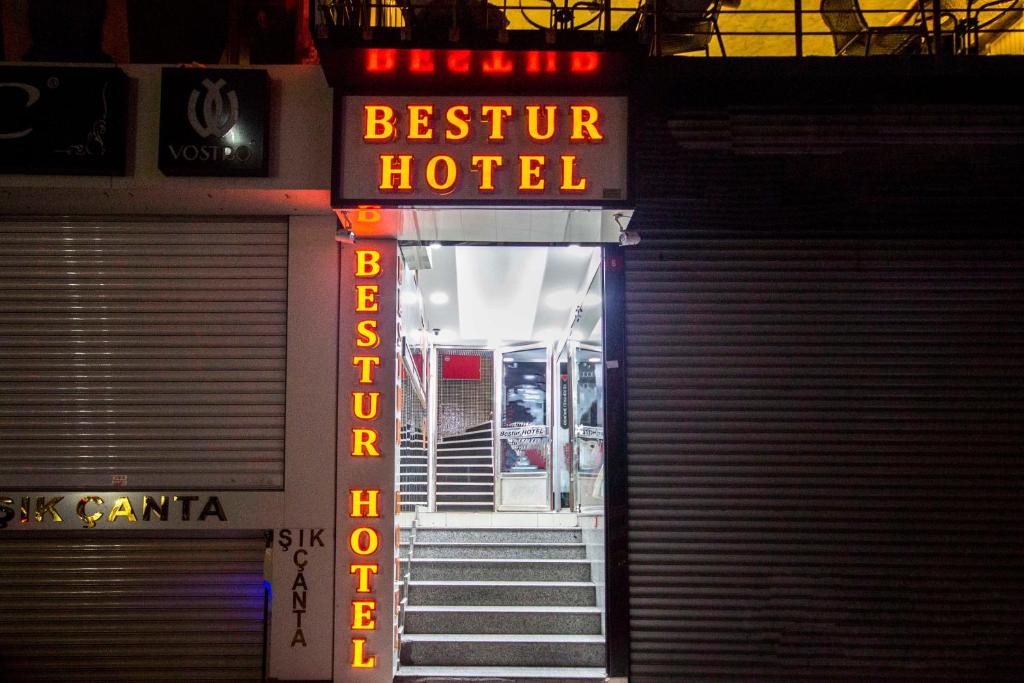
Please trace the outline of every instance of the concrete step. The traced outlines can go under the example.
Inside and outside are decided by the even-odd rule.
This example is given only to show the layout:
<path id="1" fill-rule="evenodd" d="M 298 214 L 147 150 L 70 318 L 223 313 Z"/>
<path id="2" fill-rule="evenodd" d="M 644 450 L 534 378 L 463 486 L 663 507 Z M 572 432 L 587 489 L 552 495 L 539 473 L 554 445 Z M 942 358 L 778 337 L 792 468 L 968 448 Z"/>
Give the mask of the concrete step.
<path id="1" fill-rule="evenodd" d="M 510 583 L 502 581 L 411 580 L 409 584 L 409 603 L 413 605 L 540 605 L 563 606 L 596 606 L 596 586 L 590 582 L 567 582 L 534 580 Z"/>
<path id="2" fill-rule="evenodd" d="M 466 502 L 436 501 L 436 509 L 439 512 L 489 512 L 493 511 L 493 499 L 489 502 Z"/>
<path id="3" fill-rule="evenodd" d="M 478 505 L 486 504 L 493 507 L 493 493 L 469 492 L 443 492 L 439 491 L 436 500 L 438 505 L 456 502 L 463 503 L 474 503 Z"/>
<path id="4" fill-rule="evenodd" d="M 543 558 L 584 559 L 586 555 L 586 546 L 580 543 L 498 543 L 416 542 L 416 556 L 420 558 L 513 558 L 526 559 Z"/>
<path id="5" fill-rule="evenodd" d="M 482 580 L 507 581 L 511 582 L 540 580 L 553 581 L 591 581 L 591 566 L 589 560 L 571 559 L 534 559 L 426 558 L 420 558 L 414 553 L 411 563 L 411 578 L 418 580 L 450 580 L 455 581 Z"/>
<path id="6" fill-rule="evenodd" d="M 604 637 L 597 635 L 493 634 L 404 634 L 401 644 L 401 662 L 406 665 L 427 666 L 437 665 L 472 666 L 476 665 L 600 667 L 605 665 Z"/>
<path id="7" fill-rule="evenodd" d="M 488 667 L 484 666 L 468 667 L 446 666 L 401 666 L 394 679 L 395 683 L 468 683 L 472 681 L 482 681 L 508 683 L 515 681 L 528 681 L 532 683 L 573 683 L 579 681 L 603 681 L 607 675 L 605 668 L 567 667 Z"/>
<path id="8" fill-rule="evenodd" d="M 515 634 L 552 634 L 601 635 L 601 615 L 599 607 L 575 606 L 438 606 L 408 605 L 405 611 L 405 633 L 436 634 L 444 633 Z"/>
<path id="9" fill-rule="evenodd" d="M 445 493 L 465 493 L 470 492 L 493 493 L 493 483 L 490 478 L 486 478 L 482 481 L 477 478 L 476 480 L 464 481 L 454 481 L 449 478 L 443 481 L 437 480 L 436 485 L 438 494 Z"/>
<path id="10" fill-rule="evenodd" d="M 439 444 L 436 451 L 436 455 L 440 458 L 450 458 L 472 456 L 486 456 L 493 459 L 493 451 L 489 444 L 471 445 L 460 446 L 460 445 L 447 446 Z"/>
<path id="11" fill-rule="evenodd" d="M 518 527 L 514 528 L 502 527 L 419 527 L 417 533 L 417 542 L 460 542 L 477 543 L 486 542 L 509 543 L 582 543 L 582 533 L 579 528 L 571 527 Z"/>

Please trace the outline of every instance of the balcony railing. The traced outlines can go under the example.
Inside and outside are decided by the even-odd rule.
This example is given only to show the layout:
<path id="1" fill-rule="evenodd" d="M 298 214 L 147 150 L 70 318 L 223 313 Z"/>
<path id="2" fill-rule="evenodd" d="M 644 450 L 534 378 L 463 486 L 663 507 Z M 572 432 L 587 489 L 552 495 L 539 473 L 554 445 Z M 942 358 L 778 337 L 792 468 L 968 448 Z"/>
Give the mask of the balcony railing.
<path id="1" fill-rule="evenodd" d="M 756 57 L 765 56 L 867 56 L 901 54 L 962 55 L 1024 54 L 1024 0 L 491 0 L 311 0 L 315 35 L 323 38 L 338 35 L 372 44 L 388 34 L 414 45 L 424 42 L 459 44 L 473 37 L 500 44 L 522 32 L 542 32 L 553 45 L 569 32 L 589 32 L 630 39 L 646 46 L 651 55 Z"/>

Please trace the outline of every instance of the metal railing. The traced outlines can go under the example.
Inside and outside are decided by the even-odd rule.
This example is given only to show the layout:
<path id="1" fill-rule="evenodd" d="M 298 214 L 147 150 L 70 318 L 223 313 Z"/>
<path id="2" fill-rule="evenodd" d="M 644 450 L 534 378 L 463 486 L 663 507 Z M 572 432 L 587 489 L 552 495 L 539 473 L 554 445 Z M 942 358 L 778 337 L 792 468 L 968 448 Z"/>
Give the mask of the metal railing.
<path id="1" fill-rule="evenodd" d="M 364 40 L 371 40 L 375 29 L 396 29 L 413 44 L 426 35 L 455 43 L 470 35 L 490 35 L 497 44 L 507 40 L 507 33 L 521 31 L 635 33 L 652 55 L 757 56 L 865 56 L 903 54 L 959 55 L 1024 54 L 1024 0 L 491 0 L 312 0 L 316 35 L 324 39 L 339 29 L 358 29 Z"/>

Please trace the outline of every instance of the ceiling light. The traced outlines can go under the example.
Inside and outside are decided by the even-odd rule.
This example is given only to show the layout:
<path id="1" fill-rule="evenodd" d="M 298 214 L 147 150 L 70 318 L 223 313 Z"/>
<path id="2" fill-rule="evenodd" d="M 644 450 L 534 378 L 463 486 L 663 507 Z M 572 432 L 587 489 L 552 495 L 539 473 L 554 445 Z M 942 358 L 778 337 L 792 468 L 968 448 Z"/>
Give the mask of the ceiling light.
<path id="1" fill-rule="evenodd" d="M 576 301 L 576 291 L 569 289 L 555 290 L 544 297 L 545 304 L 550 308 L 564 310 L 572 306 Z"/>
<path id="2" fill-rule="evenodd" d="M 405 305 L 412 305 L 420 301 L 420 296 L 418 292 L 414 290 L 406 290 L 401 292 L 400 297 L 400 302 Z"/>
<path id="3" fill-rule="evenodd" d="M 433 241 L 435 242 L 430 243 L 429 248 L 432 249 L 438 249 L 442 247 L 442 243 L 438 241 Z"/>
<path id="4" fill-rule="evenodd" d="M 601 358 L 599 357 L 592 357 L 588 359 L 588 363 L 589 362 L 593 364 L 597 364 L 601 363 Z"/>
<path id="5" fill-rule="evenodd" d="M 429 301 L 434 304 L 439 305 L 443 305 L 449 303 L 449 296 L 446 292 L 440 291 L 435 291 L 429 295 Z"/>

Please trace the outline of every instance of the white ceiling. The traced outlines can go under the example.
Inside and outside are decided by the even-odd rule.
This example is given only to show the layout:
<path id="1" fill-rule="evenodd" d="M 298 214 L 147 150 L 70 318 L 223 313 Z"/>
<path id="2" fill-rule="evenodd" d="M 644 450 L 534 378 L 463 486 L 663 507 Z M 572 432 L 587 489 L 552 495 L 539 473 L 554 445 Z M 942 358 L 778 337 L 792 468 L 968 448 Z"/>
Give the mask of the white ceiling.
<path id="1" fill-rule="evenodd" d="M 515 243 L 569 244 L 576 243 L 616 243 L 621 230 L 628 226 L 633 213 L 631 209 L 492 207 L 448 208 L 418 207 L 414 208 L 385 208 L 373 212 L 379 219 L 372 223 L 359 223 L 357 211 L 339 210 L 343 224 L 350 225 L 358 236 L 380 236 L 395 237 L 400 240 L 428 243 L 437 240 L 444 242 Z"/>
<path id="2" fill-rule="evenodd" d="M 428 330 L 439 329 L 435 342 L 493 346 L 529 341 L 552 341 L 568 327 L 571 312 L 582 299 L 589 284 L 587 277 L 600 254 L 599 249 L 588 247 L 516 247 L 444 246 L 430 249 L 432 268 L 418 270 L 419 282 Z M 431 302 L 431 295 L 441 291 L 449 297 L 446 304 Z"/>

